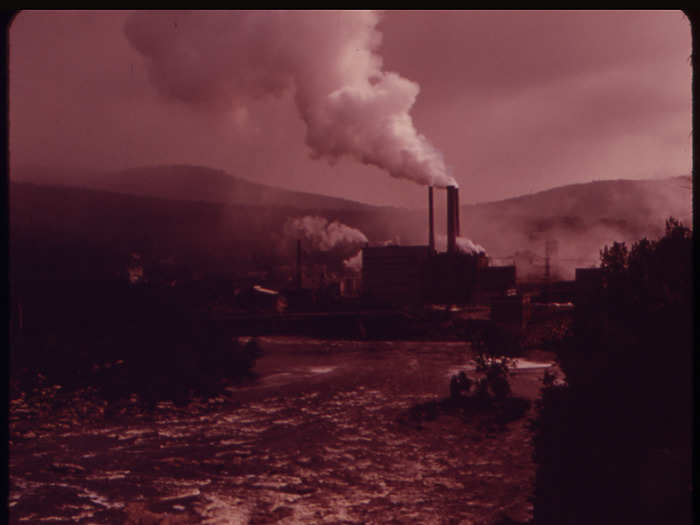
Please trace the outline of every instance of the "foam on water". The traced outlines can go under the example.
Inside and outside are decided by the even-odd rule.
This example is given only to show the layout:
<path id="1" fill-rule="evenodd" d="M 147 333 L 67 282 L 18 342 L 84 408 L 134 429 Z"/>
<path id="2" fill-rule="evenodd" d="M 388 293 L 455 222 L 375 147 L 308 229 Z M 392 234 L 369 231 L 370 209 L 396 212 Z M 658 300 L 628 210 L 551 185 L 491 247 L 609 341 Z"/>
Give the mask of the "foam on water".
<path id="1" fill-rule="evenodd" d="M 543 369 L 553 366 L 553 363 L 549 362 L 540 362 L 532 361 L 520 358 L 513 358 L 514 364 L 513 371 Z M 467 361 L 465 364 L 451 367 L 447 370 L 446 375 L 447 377 L 451 377 L 463 371 L 466 372 L 473 371 L 477 368 L 473 361 Z M 495 357 L 496 360 L 501 359 L 500 357 Z"/>

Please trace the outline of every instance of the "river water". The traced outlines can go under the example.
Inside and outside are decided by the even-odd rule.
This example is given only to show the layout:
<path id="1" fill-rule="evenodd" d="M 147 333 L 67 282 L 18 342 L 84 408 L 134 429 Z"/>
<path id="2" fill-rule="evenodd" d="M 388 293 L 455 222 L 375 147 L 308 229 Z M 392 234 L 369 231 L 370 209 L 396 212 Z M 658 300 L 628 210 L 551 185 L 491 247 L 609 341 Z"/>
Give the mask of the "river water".
<path id="1" fill-rule="evenodd" d="M 469 346 L 463 343 L 321 341 L 311 339 L 272 337 L 259 339 L 265 354 L 255 366 L 262 377 L 254 384 L 229 390 L 229 395 L 179 408 L 162 402 L 153 414 L 134 413 L 115 419 L 37 421 L 11 428 L 10 461 L 10 517 L 12 523 L 203 523 L 215 524 L 310 523 L 492 523 L 502 516 L 524 521 L 532 514 L 528 500 L 534 476 L 526 418 L 510 423 L 504 431 L 488 432 L 455 416 L 443 415 L 432 421 L 416 422 L 406 416 L 411 405 L 447 396 L 450 373 L 469 368 Z M 511 378 L 515 394 L 534 399 L 546 362 L 523 361 L 523 365 Z"/>

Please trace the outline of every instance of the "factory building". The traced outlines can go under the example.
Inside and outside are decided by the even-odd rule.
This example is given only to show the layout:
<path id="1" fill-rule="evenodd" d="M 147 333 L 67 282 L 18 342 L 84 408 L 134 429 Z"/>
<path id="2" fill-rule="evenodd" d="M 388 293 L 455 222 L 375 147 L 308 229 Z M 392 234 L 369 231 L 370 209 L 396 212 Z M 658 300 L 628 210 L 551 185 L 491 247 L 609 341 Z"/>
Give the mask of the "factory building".
<path id="1" fill-rule="evenodd" d="M 485 299 L 494 295 L 504 295 L 506 290 L 515 288 L 515 266 L 489 267 L 488 260 L 483 253 L 464 253 L 458 249 L 458 238 L 460 234 L 459 205 L 458 189 L 450 185 L 447 189 L 447 251 L 438 253 L 435 249 L 433 191 L 431 186 L 428 193 L 429 227 L 429 241 L 427 246 L 395 246 L 365 247 L 362 252 L 362 290 L 365 297 L 377 302 L 396 305 L 421 303 L 466 304 L 478 299 Z"/>
<path id="2" fill-rule="evenodd" d="M 424 278 L 431 255 L 429 246 L 384 246 L 380 247 L 365 247 L 362 252 L 363 261 L 362 268 L 362 286 L 365 297 L 382 303 L 414 303 L 422 301 L 424 293 Z"/>

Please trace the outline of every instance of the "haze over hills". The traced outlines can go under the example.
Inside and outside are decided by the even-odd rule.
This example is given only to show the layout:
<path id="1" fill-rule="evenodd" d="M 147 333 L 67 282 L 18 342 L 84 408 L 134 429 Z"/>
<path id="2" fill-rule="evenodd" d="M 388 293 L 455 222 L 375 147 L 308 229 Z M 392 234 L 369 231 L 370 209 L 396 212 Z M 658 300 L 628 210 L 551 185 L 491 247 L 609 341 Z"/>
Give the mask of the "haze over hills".
<path id="1" fill-rule="evenodd" d="M 258 264 L 292 264 L 291 240 L 284 237 L 284 222 L 291 217 L 317 214 L 363 231 L 371 243 L 397 239 L 403 244 L 425 244 L 427 240 L 427 217 L 425 211 L 373 206 L 346 200 L 264 186 L 208 168 L 185 166 L 163 166 L 129 170 L 110 177 L 35 169 L 13 171 L 10 197 L 12 237 L 21 241 L 31 234 L 37 240 L 25 245 L 24 258 L 32 259 L 31 249 L 41 250 L 39 239 L 48 237 L 55 246 L 60 239 L 80 239 L 101 245 L 112 253 L 128 254 L 130 250 L 155 251 L 163 258 L 178 254 L 204 270 L 215 267 L 223 273 L 242 263 L 251 268 Z M 542 277 L 546 240 L 557 241 L 550 254 L 554 277 L 573 278 L 574 267 L 597 265 L 601 247 L 614 241 L 629 241 L 662 235 L 665 219 L 672 215 L 690 226 L 692 222 L 691 181 L 690 175 L 656 180 L 612 180 L 570 185 L 502 201 L 461 206 L 461 234 L 484 247 L 496 264 L 517 264 L 519 278 Z M 436 230 L 442 230 L 442 192 L 436 192 Z M 68 187 L 68 182 L 93 189 Z"/>
<path id="2" fill-rule="evenodd" d="M 666 219 L 671 216 L 692 227 L 692 182 L 690 176 L 678 176 L 664 179 L 648 180 L 609 180 L 564 186 L 533 194 L 505 200 L 462 207 L 462 234 L 473 238 L 485 247 L 491 256 L 504 258 L 504 263 L 515 259 L 519 276 L 543 274 L 546 240 L 555 240 L 556 244 L 552 251 L 554 271 L 564 278 L 573 278 L 574 267 L 597 265 L 599 261 L 599 252 L 602 247 L 615 241 L 631 243 L 644 237 L 652 239 L 663 235 Z"/>

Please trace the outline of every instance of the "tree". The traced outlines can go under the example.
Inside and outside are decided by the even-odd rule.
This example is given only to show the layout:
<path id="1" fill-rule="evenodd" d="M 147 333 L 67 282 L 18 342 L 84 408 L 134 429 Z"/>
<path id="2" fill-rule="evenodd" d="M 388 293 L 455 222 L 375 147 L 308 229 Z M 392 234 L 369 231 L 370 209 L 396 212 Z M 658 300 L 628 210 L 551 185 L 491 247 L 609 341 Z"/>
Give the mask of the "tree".
<path id="1" fill-rule="evenodd" d="M 692 231 L 670 217 L 663 237 L 655 241 L 640 239 L 629 248 L 623 243 L 614 243 L 601 251 L 602 288 L 592 295 L 595 304 L 575 314 L 586 318 L 574 323 L 575 330 L 558 351 L 560 364 L 567 377 L 567 386 L 545 385 L 534 424 L 535 459 L 538 464 L 535 498 L 535 520 L 538 525 L 554 523 L 688 523 L 690 515 L 690 476 L 692 404 Z"/>

